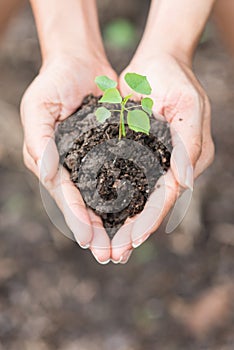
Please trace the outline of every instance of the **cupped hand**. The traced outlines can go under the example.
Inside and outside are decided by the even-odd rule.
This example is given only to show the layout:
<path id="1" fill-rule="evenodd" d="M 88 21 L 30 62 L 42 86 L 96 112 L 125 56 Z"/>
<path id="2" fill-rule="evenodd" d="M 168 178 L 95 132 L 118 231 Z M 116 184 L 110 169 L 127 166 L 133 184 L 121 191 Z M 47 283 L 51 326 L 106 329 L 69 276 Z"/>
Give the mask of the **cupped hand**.
<path id="1" fill-rule="evenodd" d="M 135 57 L 130 64 L 121 75 L 119 81 L 120 90 L 123 96 L 128 95 L 130 92 L 128 87 L 124 80 L 124 75 L 128 72 L 134 72 L 142 75 L 146 75 L 152 88 L 152 94 L 151 96 L 154 101 L 154 113 L 163 116 L 170 125 L 172 139 L 173 149 L 171 157 L 171 165 L 167 174 L 160 178 L 142 213 L 133 218 L 128 220 L 117 233 L 112 241 L 112 259 L 117 262 L 126 263 L 133 248 L 138 246 L 144 242 L 159 226 L 166 215 L 175 202 L 181 190 L 189 188 L 192 191 L 194 179 L 198 176 L 209 166 L 213 159 L 214 153 L 214 147 L 211 136 L 210 125 L 210 106 L 208 98 L 205 92 L 196 78 L 189 64 L 187 64 L 169 54 L 163 54 L 161 53 L 153 57 Z M 138 100 L 142 96 L 134 95 L 134 99 Z"/>
<path id="2" fill-rule="evenodd" d="M 62 211 L 67 223 L 81 247 L 86 248 L 90 248 L 93 254 L 99 262 L 104 263 L 108 262 L 110 258 L 110 241 L 102 225 L 101 221 L 94 213 L 87 209 L 81 196 L 78 190 L 71 181 L 67 172 L 63 167 L 59 166 L 59 157 L 54 138 L 54 132 L 56 124 L 71 115 L 80 105 L 84 97 L 90 93 L 96 94 L 101 92 L 97 88 L 94 82 L 95 76 L 104 74 L 116 80 L 116 75 L 105 59 L 99 59 L 86 57 L 80 58 L 65 55 L 61 55 L 52 59 L 44 64 L 39 74 L 26 91 L 22 100 L 21 107 L 22 122 L 24 129 L 24 143 L 23 152 L 25 164 L 41 181 L 53 197 Z"/>

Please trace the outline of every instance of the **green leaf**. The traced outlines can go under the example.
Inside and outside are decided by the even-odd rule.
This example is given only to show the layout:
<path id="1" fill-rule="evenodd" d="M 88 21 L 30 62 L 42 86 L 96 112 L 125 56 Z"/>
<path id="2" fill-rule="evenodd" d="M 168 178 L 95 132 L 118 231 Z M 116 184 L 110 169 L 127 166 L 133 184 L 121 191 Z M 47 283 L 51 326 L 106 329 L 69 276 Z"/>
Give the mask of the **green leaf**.
<path id="1" fill-rule="evenodd" d="M 151 98 L 147 97 L 145 99 L 144 97 L 141 101 L 141 105 L 144 111 L 148 113 L 150 115 L 152 115 L 153 100 Z"/>
<path id="2" fill-rule="evenodd" d="M 106 120 L 107 119 L 111 116 L 111 112 L 106 108 L 104 107 L 100 107 L 95 111 L 95 115 L 97 119 L 100 123 L 104 123 Z"/>
<path id="3" fill-rule="evenodd" d="M 146 95 L 150 95 L 152 90 L 150 85 L 146 77 L 135 73 L 127 73 L 124 78 L 125 78 L 126 83 L 128 84 L 131 89 L 138 93 L 144 94 Z"/>
<path id="4" fill-rule="evenodd" d="M 102 97 L 99 101 L 101 103 L 120 103 L 122 102 L 122 98 L 119 92 L 116 88 L 110 88 L 105 91 Z"/>
<path id="5" fill-rule="evenodd" d="M 137 132 L 142 132 L 148 135 L 149 134 L 150 126 L 150 122 L 149 117 L 144 111 L 138 110 L 132 110 L 134 111 L 129 111 L 127 117 L 127 121 L 129 128 Z"/>
<path id="6" fill-rule="evenodd" d="M 99 88 L 103 91 L 106 91 L 107 89 L 114 88 L 117 86 L 117 82 L 113 80 L 106 76 L 98 76 L 95 78 L 95 82 Z"/>
<path id="7" fill-rule="evenodd" d="M 123 100 L 123 103 L 126 104 L 128 100 L 132 97 L 132 94 L 128 94 L 130 95 L 125 96 Z"/>

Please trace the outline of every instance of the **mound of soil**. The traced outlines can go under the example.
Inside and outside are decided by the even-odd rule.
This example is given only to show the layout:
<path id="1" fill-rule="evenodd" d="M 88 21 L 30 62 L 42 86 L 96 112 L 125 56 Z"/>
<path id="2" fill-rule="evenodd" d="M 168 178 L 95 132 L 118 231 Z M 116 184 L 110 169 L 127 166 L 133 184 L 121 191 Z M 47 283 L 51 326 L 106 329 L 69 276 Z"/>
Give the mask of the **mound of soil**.
<path id="1" fill-rule="evenodd" d="M 157 180 L 169 169 L 172 146 L 169 125 L 152 117 L 150 135 L 135 132 L 126 127 L 126 138 L 118 141 L 118 122 L 119 116 L 118 112 L 113 112 L 111 118 L 103 124 L 98 123 L 94 114 L 97 107 L 99 98 L 89 95 L 83 101 L 82 105 L 74 114 L 58 125 L 55 138 L 60 157 L 60 161 L 70 173 L 71 179 L 80 191 L 87 206 L 91 208 L 102 218 L 103 224 L 111 239 L 128 217 L 134 216 L 142 211 L 148 198 L 153 191 Z M 104 104 L 108 109 L 115 109 L 120 106 Z M 134 106 L 135 102 L 129 100 L 127 107 Z"/>

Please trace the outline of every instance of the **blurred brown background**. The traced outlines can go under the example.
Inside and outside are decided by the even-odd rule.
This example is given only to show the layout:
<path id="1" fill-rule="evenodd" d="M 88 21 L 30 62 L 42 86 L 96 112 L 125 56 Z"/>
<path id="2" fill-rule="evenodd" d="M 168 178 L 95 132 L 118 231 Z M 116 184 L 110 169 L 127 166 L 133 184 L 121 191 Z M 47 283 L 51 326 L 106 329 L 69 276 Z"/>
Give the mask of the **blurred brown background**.
<path id="1" fill-rule="evenodd" d="M 184 222 L 172 235 L 165 235 L 163 226 L 141 247 L 135 250 L 127 266 L 101 266 L 96 263 L 89 252 L 81 249 L 76 244 L 59 233 L 50 222 L 41 203 L 37 180 L 23 167 L 21 154 L 22 134 L 18 112 L 21 97 L 25 89 L 36 75 L 40 66 L 40 56 L 33 18 L 29 6 L 24 6 L 10 22 L 0 42 L 0 263 L 0 349 L 19 350 L 77 350 L 152 350 L 156 349 L 163 350 L 234 350 L 234 307 L 233 303 L 234 287 L 234 166 L 233 159 L 234 139 L 233 135 L 234 85 L 233 67 L 220 42 L 213 26 L 209 24 L 199 46 L 195 62 L 195 70 L 210 97 L 212 105 L 213 131 L 216 147 L 216 156 L 214 164 L 198 181 L 191 209 Z M 147 13 L 149 1 L 134 0 L 113 2 L 102 0 L 99 4 L 100 17 L 108 55 L 118 72 L 127 64 L 141 35 Z"/>

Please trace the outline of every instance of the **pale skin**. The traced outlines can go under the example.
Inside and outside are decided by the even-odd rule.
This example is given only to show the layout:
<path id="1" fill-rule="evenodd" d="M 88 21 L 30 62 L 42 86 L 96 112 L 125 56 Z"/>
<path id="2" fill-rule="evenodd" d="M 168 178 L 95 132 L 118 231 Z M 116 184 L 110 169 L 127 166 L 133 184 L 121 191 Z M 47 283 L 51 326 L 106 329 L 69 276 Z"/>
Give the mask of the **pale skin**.
<path id="1" fill-rule="evenodd" d="M 214 4 L 214 0 L 197 0 L 188 4 L 188 0 L 156 0 L 152 1 L 149 17 L 143 38 L 131 62 L 119 78 L 119 87 L 123 95 L 127 95 L 129 91 L 122 76 L 128 71 L 146 75 L 152 87 L 152 97 L 155 101 L 154 111 L 164 116 L 171 126 L 174 149 L 172 155 L 171 169 L 160 181 L 160 185 L 149 199 L 143 212 L 136 217 L 128 220 L 111 242 L 108 237 L 99 218 L 91 210 L 87 210 L 79 192 L 74 186 L 65 170 L 58 171 L 58 154 L 53 138 L 56 123 L 66 118 L 79 107 L 83 98 L 89 93 L 100 94 L 94 82 L 96 75 L 106 75 L 113 79 L 118 79 L 106 58 L 98 25 L 95 1 L 61 0 L 31 0 L 37 24 L 42 53 L 43 63 L 41 71 L 25 93 L 21 106 L 22 121 L 25 133 L 24 158 L 26 166 L 38 176 L 57 202 L 78 243 L 85 248 L 90 248 L 97 261 L 104 264 L 111 260 L 116 263 L 126 263 L 134 247 L 139 246 L 156 230 L 174 203 L 181 189 L 190 188 L 192 191 L 194 179 L 207 168 L 212 161 L 214 153 L 214 148 L 210 132 L 210 106 L 205 92 L 192 72 L 192 59 L 200 36 Z M 139 99 L 135 94 L 134 98 Z"/>

